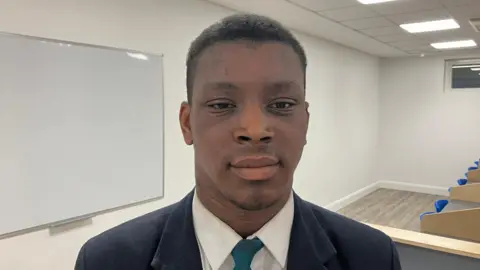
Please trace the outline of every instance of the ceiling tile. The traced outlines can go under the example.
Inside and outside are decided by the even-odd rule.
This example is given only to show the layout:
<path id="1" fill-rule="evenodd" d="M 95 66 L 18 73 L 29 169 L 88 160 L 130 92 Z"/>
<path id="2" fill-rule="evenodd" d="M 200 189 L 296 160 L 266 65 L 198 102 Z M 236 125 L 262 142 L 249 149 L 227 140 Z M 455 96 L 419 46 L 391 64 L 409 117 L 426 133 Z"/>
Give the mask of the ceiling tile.
<path id="1" fill-rule="evenodd" d="M 422 54 L 422 52 L 417 50 L 407 50 L 405 51 L 409 54 L 416 55 Z"/>
<path id="2" fill-rule="evenodd" d="M 460 6 L 448 8 L 449 12 L 455 17 L 461 19 L 463 19 L 462 18 L 467 20 L 471 18 L 479 18 L 480 16 L 480 0 L 478 0 L 473 4 Z"/>
<path id="3" fill-rule="evenodd" d="M 388 44 L 396 47 L 402 49 L 410 50 L 414 50 L 417 48 L 426 47 L 424 46 L 428 46 L 431 44 L 427 41 L 422 40 L 420 39 L 416 39 L 418 40 L 400 41 L 396 42 L 392 42 L 388 43 Z"/>
<path id="4" fill-rule="evenodd" d="M 432 53 L 437 53 L 442 51 L 437 49 L 436 49 L 433 47 L 429 45 L 430 46 L 427 46 L 419 47 L 418 50 L 422 51 L 422 52 L 431 54 Z"/>
<path id="5" fill-rule="evenodd" d="M 415 50 L 402 50 L 410 54 L 417 55 L 421 56 L 422 54 L 425 56 L 430 56 L 437 53 L 441 52 L 441 51 L 434 48 L 430 46 L 426 47 L 419 48 Z"/>
<path id="6" fill-rule="evenodd" d="M 402 34 L 407 33 L 407 32 L 402 29 L 398 26 L 392 26 L 390 27 L 384 27 L 368 29 L 360 30 L 362 32 L 370 36 L 375 37 L 386 35 Z"/>
<path id="7" fill-rule="evenodd" d="M 421 46 L 414 50 L 422 52 L 425 52 L 423 53 L 428 52 L 437 52 L 440 50 L 436 49 L 430 45 L 423 45 L 425 46 Z"/>
<path id="8" fill-rule="evenodd" d="M 361 19 L 365 18 L 378 17 L 378 14 L 366 7 L 362 6 L 351 6 L 353 7 L 348 7 L 344 8 L 318 12 L 318 13 L 327 18 L 331 19 L 335 21 L 344 21 L 356 19 Z"/>
<path id="9" fill-rule="evenodd" d="M 472 29 L 468 29 L 467 27 L 467 29 L 443 31 L 432 32 L 419 34 L 416 35 L 421 36 L 422 39 L 427 40 L 433 42 L 437 42 L 450 41 L 457 40 L 470 39 L 475 38 L 475 36 L 479 34 Z"/>
<path id="10" fill-rule="evenodd" d="M 444 7 L 439 0 L 399 0 L 401 1 L 396 1 L 383 3 L 370 6 L 371 8 L 381 14 L 385 15 L 389 15 L 406 13 L 410 13 L 428 10 L 439 9 Z"/>
<path id="11" fill-rule="evenodd" d="M 334 9 L 358 5 L 360 5 L 360 3 L 355 0 L 287 0 L 287 1 L 298 5 L 311 10 L 316 11 L 321 11 L 325 10 Z"/>
<path id="12" fill-rule="evenodd" d="M 388 15 L 387 18 L 398 24 L 417 22 L 446 19 L 452 18 L 452 17 L 448 10 L 443 8 L 441 9 L 432 10 L 428 11 L 424 11 L 409 13 L 392 15 Z"/>
<path id="13" fill-rule="evenodd" d="M 364 29 L 375 28 L 391 26 L 394 26 L 395 24 L 388 20 L 382 17 L 378 17 L 374 18 L 369 18 L 365 19 L 351 20 L 342 22 L 342 25 L 343 24 L 351 28 L 359 30 Z"/>
<path id="14" fill-rule="evenodd" d="M 418 38 L 418 37 L 412 34 L 406 33 L 401 33 L 403 34 L 384 35 L 376 37 L 377 40 L 384 42 L 391 42 L 409 40 L 413 40 Z"/>
<path id="15" fill-rule="evenodd" d="M 460 25 L 462 30 L 468 29 L 478 36 L 480 34 L 476 32 L 473 32 L 473 28 L 469 22 L 470 19 L 475 18 L 480 18 L 480 0 L 474 4 L 466 5 L 448 8 L 449 11 L 452 15 L 457 21 Z"/>
<path id="16" fill-rule="evenodd" d="M 442 53 L 442 51 L 434 49 L 433 47 L 426 47 L 424 48 L 420 48 L 417 50 L 403 50 L 407 53 L 413 55 L 417 55 L 421 57 L 424 56 L 429 56 L 436 55 Z"/>
<path id="17" fill-rule="evenodd" d="M 441 0 L 441 3 L 447 7 L 452 7 L 464 5 L 469 5 L 474 4 L 480 1 L 476 0 Z"/>

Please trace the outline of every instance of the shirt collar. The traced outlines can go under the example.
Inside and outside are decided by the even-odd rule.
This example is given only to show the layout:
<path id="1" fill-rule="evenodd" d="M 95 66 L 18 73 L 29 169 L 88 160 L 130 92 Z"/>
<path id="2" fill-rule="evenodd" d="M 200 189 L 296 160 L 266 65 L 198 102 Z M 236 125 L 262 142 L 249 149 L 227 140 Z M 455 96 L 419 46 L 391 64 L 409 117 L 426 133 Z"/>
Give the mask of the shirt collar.
<path id="1" fill-rule="evenodd" d="M 200 247 L 213 270 L 220 269 L 221 266 L 235 246 L 242 238 L 232 229 L 207 209 L 205 207 L 200 201 L 195 191 L 192 206 L 192 211 L 194 227 Z"/>
<path id="2" fill-rule="evenodd" d="M 203 206 L 195 192 L 192 207 L 192 211 L 194 227 L 199 244 L 210 265 L 214 270 L 219 269 L 224 262 L 228 257 L 235 246 L 242 238 L 232 229 Z M 283 208 L 266 224 L 257 232 L 247 239 L 258 237 L 283 268 L 286 264 L 294 213 L 294 206 L 293 193 L 291 193 L 287 202 Z"/>
<path id="3" fill-rule="evenodd" d="M 291 230 L 293 221 L 294 213 L 294 205 L 293 194 L 291 194 L 287 202 L 283 208 L 266 224 L 256 233 L 252 236 L 257 237 L 263 242 L 265 246 L 275 258 L 282 268 L 284 268 L 286 264 L 290 239 Z"/>

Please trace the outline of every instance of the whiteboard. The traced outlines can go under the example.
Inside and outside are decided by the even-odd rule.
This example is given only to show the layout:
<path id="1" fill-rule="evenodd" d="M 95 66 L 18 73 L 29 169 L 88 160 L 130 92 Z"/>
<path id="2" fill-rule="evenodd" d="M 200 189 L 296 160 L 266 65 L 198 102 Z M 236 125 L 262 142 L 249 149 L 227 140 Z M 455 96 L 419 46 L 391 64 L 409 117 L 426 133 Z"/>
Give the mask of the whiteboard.
<path id="1" fill-rule="evenodd" d="M 164 137 L 162 57 L 154 55 L 115 49 L 6 34 L 0 35 L 0 235 L 6 234 L 87 215 L 163 197 L 163 141 Z"/>

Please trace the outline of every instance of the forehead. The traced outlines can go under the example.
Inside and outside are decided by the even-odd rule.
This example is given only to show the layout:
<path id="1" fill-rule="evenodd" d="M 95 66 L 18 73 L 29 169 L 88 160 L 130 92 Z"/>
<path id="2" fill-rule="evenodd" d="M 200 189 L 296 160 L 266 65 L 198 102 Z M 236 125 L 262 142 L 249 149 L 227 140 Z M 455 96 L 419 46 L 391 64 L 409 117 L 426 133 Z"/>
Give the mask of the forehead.
<path id="1" fill-rule="evenodd" d="M 206 83 L 215 82 L 232 82 L 245 83 L 285 81 L 291 81 L 303 85 L 304 76 L 301 62 L 299 57 L 291 47 L 282 43 L 277 42 L 259 43 L 248 41 L 238 41 L 216 44 L 206 49 L 199 58 L 197 64 L 194 86 L 200 86 Z"/>

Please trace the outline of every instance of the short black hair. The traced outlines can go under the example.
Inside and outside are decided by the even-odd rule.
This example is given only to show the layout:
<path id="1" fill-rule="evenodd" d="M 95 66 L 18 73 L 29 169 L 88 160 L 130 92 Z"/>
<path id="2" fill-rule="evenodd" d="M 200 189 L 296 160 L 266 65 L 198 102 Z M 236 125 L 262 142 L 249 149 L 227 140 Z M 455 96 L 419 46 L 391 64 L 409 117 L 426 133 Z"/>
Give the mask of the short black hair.
<path id="1" fill-rule="evenodd" d="M 307 60 L 306 54 L 302 46 L 292 33 L 277 21 L 264 16 L 253 14 L 236 14 L 227 17 L 212 25 L 205 29 L 192 43 L 189 50 L 187 60 L 187 72 L 186 76 L 187 98 L 188 102 L 191 103 L 193 83 L 198 59 L 202 52 L 209 47 L 218 43 L 242 40 L 257 42 L 279 42 L 290 46 L 298 56 L 302 65 L 304 74 L 306 74 Z"/>

